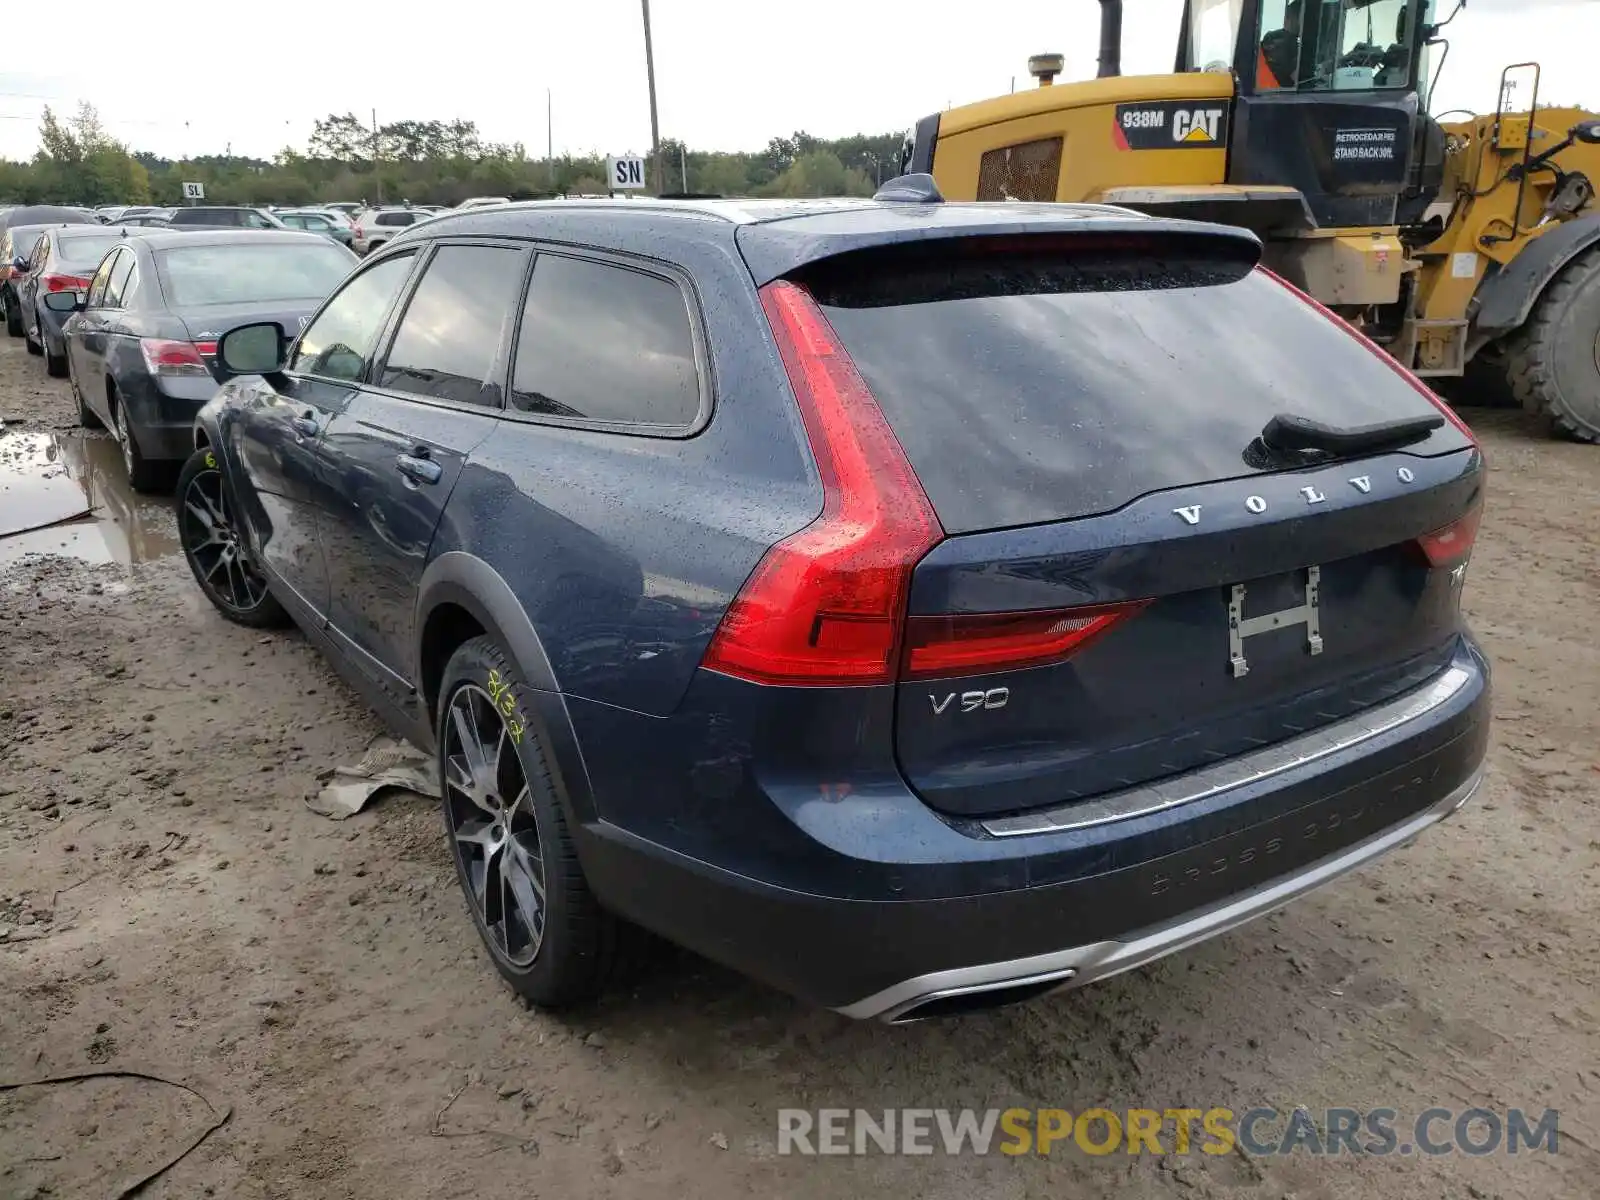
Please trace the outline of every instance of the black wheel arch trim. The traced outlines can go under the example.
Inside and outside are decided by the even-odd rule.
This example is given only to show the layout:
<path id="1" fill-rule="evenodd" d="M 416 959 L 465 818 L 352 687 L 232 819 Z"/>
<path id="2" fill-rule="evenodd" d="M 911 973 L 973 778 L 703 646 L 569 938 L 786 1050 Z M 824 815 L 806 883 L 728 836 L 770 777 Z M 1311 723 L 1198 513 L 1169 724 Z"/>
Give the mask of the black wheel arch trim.
<path id="1" fill-rule="evenodd" d="M 1473 348 L 1518 329 L 1526 322 L 1548 284 L 1577 256 L 1600 242 L 1600 212 L 1569 221 L 1529 242 L 1512 261 L 1481 283 L 1474 301 Z"/>
<path id="2" fill-rule="evenodd" d="M 526 716 L 545 753 L 555 791 L 575 822 L 589 824 L 598 820 L 588 776 L 568 708 L 541 640 L 510 586 L 488 562 L 466 551 L 447 551 L 430 561 L 419 584 L 415 614 L 412 677 L 431 727 L 436 727 L 439 696 L 429 695 L 424 673 L 424 645 L 430 617 L 446 603 L 466 611 L 512 660 L 523 681 L 517 692 Z"/>

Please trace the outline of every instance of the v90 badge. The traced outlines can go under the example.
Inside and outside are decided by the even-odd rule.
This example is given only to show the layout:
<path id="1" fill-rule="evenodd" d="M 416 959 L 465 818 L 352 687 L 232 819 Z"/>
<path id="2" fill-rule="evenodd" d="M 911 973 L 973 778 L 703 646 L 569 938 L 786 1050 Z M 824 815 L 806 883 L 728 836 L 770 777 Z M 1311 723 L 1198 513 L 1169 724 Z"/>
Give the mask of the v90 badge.
<path id="1" fill-rule="evenodd" d="M 970 713 L 982 710 L 994 710 L 1004 708 L 1009 700 L 1009 687 L 999 687 L 986 690 L 974 690 L 961 693 L 950 692 L 942 697 L 932 694 L 928 697 L 935 715 L 942 715 L 959 699 L 961 713 Z"/>

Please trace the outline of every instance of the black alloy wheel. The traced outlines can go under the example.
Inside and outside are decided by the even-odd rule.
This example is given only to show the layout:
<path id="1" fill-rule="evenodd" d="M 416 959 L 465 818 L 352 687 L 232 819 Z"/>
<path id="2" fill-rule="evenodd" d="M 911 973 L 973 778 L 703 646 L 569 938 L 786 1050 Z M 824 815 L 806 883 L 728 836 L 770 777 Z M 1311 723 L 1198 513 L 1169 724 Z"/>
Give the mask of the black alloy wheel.
<path id="1" fill-rule="evenodd" d="M 547 919 L 546 890 L 539 825 L 530 790 L 514 747 L 506 719 L 485 690 L 474 683 L 463 683 L 451 696 L 444 730 L 443 761 L 446 817 L 466 894 L 493 947 L 513 969 L 531 966 L 543 943 Z"/>
<path id="2" fill-rule="evenodd" d="M 267 627 L 285 624 L 286 613 L 268 589 L 264 578 L 252 562 L 241 539 L 223 479 L 213 451 L 206 449 L 198 450 L 183 467 L 177 491 L 177 520 L 180 542 L 195 579 L 212 604 L 229 620 L 250 627 Z"/>
<path id="3" fill-rule="evenodd" d="M 577 853 L 565 802 L 560 798 L 543 743 L 524 706 L 532 694 L 503 650 L 488 636 L 479 635 L 459 645 L 446 664 L 440 684 L 435 733 L 444 822 L 462 890 L 474 922 L 497 971 L 527 1003 L 556 1009 L 588 1001 L 600 993 L 615 964 L 621 922 L 602 908 L 588 884 Z"/>

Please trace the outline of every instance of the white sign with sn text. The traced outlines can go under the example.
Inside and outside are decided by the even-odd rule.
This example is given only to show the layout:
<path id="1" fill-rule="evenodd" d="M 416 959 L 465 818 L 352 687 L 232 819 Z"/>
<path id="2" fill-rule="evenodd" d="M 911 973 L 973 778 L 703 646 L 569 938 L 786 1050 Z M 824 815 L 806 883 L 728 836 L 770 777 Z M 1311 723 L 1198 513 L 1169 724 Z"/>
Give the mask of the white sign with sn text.
<path id="1" fill-rule="evenodd" d="M 204 188 L 201 182 L 184 182 L 182 185 L 183 191 L 183 195 L 186 200 L 196 200 L 204 198 Z"/>
<path id="2" fill-rule="evenodd" d="M 614 156 L 607 159 L 609 187 L 614 190 L 640 190 L 646 187 L 645 159 L 641 156 Z"/>

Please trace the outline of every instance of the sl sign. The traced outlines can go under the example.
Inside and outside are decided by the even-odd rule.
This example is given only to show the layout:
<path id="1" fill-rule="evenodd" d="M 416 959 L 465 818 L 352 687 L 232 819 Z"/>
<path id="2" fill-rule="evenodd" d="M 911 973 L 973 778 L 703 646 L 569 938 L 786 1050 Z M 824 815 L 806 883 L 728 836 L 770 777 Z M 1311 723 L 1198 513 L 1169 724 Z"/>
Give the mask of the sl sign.
<path id="1" fill-rule="evenodd" d="M 614 190 L 641 190 L 646 187 L 645 172 L 645 159 L 641 156 L 614 156 L 607 159 L 609 187 Z"/>
<path id="2" fill-rule="evenodd" d="M 182 185 L 184 200 L 198 200 L 204 198 L 204 188 L 202 183 L 198 182 L 184 182 Z"/>

